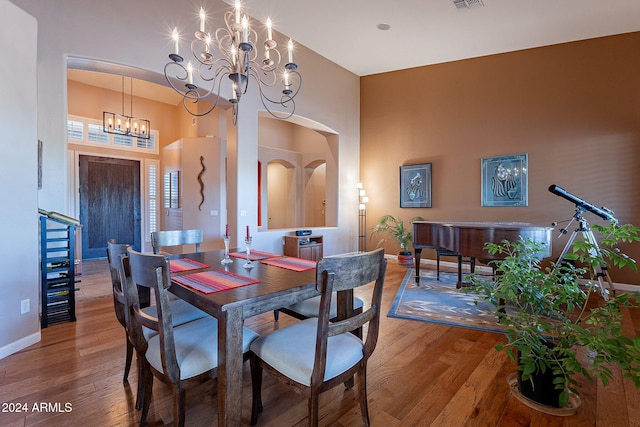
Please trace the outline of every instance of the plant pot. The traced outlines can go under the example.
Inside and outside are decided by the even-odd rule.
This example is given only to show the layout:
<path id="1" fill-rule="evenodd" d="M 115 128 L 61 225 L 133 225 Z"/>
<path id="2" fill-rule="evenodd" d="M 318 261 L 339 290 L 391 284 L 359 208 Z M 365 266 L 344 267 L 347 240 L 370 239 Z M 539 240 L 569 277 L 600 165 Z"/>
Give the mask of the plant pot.
<path id="1" fill-rule="evenodd" d="M 523 380 L 521 371 L 517 370 L 517 383 L 519 391 L 525 397 L 539 404 L 555 408 L 559 408 L 559 398 L 562 390 L 555 388 L 554 380 L 557 376 L 552 373 L 552 369 L 548 369 L 543 373 L 534 373 L 529 380 Z M 519 366 L 519 353 L 516 360 Z M 547 346 L 552 344 L 546 343 Z"/>
<path id="2" fill-rule="evenodd" d="M 412 266 L 414 262 L 414 260 L 413 256 L 411 252 L 402 252 L 398 254 L 397 258 L 398 260 L 398 264 L 406 266 Z"/>

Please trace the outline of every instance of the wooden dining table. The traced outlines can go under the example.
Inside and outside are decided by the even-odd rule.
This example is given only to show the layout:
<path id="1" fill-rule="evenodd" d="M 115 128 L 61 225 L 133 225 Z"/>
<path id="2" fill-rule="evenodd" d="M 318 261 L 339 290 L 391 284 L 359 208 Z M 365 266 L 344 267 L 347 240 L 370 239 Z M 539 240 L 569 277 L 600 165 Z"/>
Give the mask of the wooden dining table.
<path id="1" fill-rule="evenodd" d="M 231 258 L 234 262 L 225 266 L 221 262 L 224 257 L 224 250 L 175 255 L 169 257 L 174 259 L 185 258 L 205 264 L 210 267 L 199 271 L 223 270 L 257 280 L 258 283 L 206 294 L 172 280 L 169 291 L 184 300 L 218 319 L 218 426 L 240 426 L 242 419 L 242 385 L 243 363 L 242 338 L 244 320 L 252 316 L 284 307 L 320 294 L 316 290 L 316 268 L 299 272 L 271 265 L 267 265 L 258 260 L 252 262 L 253 268 L 249 269 L 242 267 L 247 260 L 240 258 Z M 195 272 L 185 271 L 178 273 L 173 273 L 172 277 Z"/>

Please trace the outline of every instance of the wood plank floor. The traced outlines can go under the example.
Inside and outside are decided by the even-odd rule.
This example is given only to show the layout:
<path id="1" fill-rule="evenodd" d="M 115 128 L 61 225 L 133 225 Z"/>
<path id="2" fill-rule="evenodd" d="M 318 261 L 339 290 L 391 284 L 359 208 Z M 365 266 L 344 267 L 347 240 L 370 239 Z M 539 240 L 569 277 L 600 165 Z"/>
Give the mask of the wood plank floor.
<path id="1" fill-rule="evenodd" d="M 542 414 L 525 406 L 510 394 L 506 379 L 515 367 L 505 354 L 494 351 L 494 345 L 503 338 L 500 334 L 385 317 L 407 269 L 390 260 L 385 286 L 380 339 L 369 365 L 368 392 L 372 425 L 385 427 L 404 426 L 640 426 L 640 392 L 617 372 L 615 381 L 606 388 L 582 381 L 582 405 L 575 416 L 559 417 Z M 136 378 L 134 366 L 128 383 L 122 383 L 124 360 L 124 332 L 115 319 L 111 297 L 78 298 L 78 322 L 57 324 L 43 330 L 41 342 L 0 361 L 0 426 L 132 426 L 137 424 L 138 413 L 134 408 Z M 265 410 L 260 416 L 258 426 L 306 426 L 306 402 L 296 394 L 288 391 L 265 375 L 263 397 Z M 339 387 L 321 395 L 320 426 L 361 426 L 360 410 L 355 392 Z M 187 393 L 187 426 L 215 426 L 217 418 L 215 384 L 208 384 Z M 148 426 L 157 426 L 172 423 L 171 394 L 165 385 L 155 382 Z M 273 315 L 267 313 L 248 320 L 245 324 L 261 334 L 274 328 Z M 84 269 L 83 282 L 97 284 L 109 290 L 109 276 L 98 269 Z M 249 369 L 246 363 L 243 394 L 243 423 L 249 424 L 251 395 Z M 640 312 L 626 312 L 628 333 L 640 333 Z M 280 327 L 294 321 L 286 315 L 281 315 Z M 22 410 L 26 404 L 26 412 L 16 412 L 16 404 Z"/>

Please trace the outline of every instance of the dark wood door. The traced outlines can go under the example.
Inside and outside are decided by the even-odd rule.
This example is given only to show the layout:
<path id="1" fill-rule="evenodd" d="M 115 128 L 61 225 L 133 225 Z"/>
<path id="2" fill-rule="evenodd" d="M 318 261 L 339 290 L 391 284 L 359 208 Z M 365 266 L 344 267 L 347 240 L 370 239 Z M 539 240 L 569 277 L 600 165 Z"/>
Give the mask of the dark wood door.
<path id="1" fill-rule="evenodd" d="M 114 239 L 119 243 L 127 243 L 132 245 L 134 249 L 140 251 L 141 221 L 140 194 L 140 161 L 90 156 L 80 156 L 79 168 L 80 174 L 79 180 L 80 188 L 80 218 L 82 225 L 82 259 L 104 258 L 106 254 L 106 247 L 109 239 Z"/>

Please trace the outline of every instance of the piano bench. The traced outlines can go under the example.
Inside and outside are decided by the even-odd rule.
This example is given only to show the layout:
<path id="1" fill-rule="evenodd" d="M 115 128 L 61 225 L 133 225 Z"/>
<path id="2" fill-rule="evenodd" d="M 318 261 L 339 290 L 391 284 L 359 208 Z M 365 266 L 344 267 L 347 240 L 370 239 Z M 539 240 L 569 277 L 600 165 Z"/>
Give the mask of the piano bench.
<path id="1" fill-rule="evenodd" d="M 458 261 L 459 285 L 461 285 L 461 280 L 462 262 L 469 262 L 471 274 L 475 271 L 475 257 L 463 257 L 460 253 L 442 248 L 436 248 L 436 260 L 437 276 L 437 280 L 439 280 L 440 272 L 440 256 L 453 256 L 457 257 Z"/>

